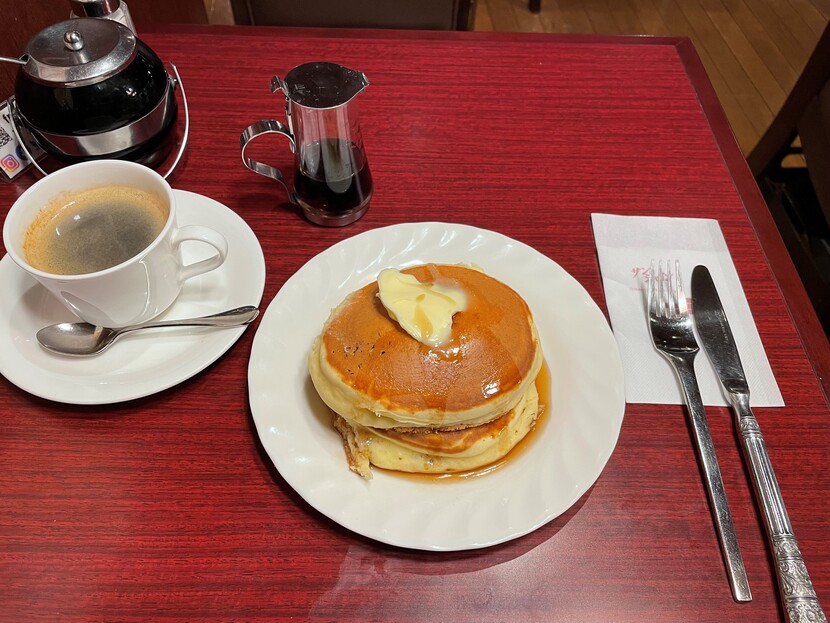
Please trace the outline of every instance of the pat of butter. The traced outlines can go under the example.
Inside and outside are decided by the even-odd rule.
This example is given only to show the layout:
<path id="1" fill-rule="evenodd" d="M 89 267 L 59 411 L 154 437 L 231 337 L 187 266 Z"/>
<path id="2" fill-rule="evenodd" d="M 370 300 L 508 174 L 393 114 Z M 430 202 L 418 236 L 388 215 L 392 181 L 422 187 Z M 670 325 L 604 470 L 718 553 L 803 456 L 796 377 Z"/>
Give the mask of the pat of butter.
<path id="1" fill-rule="evenodd" d="M 452 318 L 455 313 L 466 309 L 467 297 L 464 290 L 446 287 L 435 283 L 421 283 L 412 275 L 402 273 L 394 269 L 384 269 L 378 276 L 379 298 L 389 314 L 407 333 L 420 342 L 428 346 L 437 347 L 448 341 L 452 334 Z"/>

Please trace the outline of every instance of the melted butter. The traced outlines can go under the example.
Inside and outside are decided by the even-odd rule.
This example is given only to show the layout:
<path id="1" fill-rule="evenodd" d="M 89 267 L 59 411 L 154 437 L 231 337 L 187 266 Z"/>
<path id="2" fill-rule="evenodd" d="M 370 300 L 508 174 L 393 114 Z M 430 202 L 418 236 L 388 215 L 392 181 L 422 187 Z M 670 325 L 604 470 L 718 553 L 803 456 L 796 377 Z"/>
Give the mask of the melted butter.
<path id="1" fill-rule="evenodd" d="M 413 275 L 405 274 L 393 269 L 384 269 L 379 275 L 377 280 L 380 300 L 392 319 L 396 321 L 408 334 L 421 343 L 436 348 L 449 341 L 452 335 L 452 323 L 454 314 L 467 308 L 467 295 L 463 290 L 445 286 L 432 282 L 421 282 Z"/>
<path id="2" fill-rule="evenodd" d="M 462 336 L 454 336 L 452 340 L 448 343 L 444 344 L 440 347 L 430 348 L 426 356 L 428 359 L 436 361 L 441 360 L 456 365 L 461 363 L 465 355 L 467 340 Z"/>

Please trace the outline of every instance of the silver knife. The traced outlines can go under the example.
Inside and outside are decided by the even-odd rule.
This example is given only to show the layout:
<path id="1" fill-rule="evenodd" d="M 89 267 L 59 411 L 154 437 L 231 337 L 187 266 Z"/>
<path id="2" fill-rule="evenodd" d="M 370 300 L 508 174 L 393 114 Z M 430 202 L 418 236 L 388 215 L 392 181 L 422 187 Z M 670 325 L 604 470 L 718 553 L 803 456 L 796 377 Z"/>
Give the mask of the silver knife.
<path id="1" fill-rule="evenodd" d="M 758 423 L 750 408 L 749 389 L 735 342 L 710 273 L 705 266 L 696 266 L 692 273 L 691 290 L 694 317 L 700 339 L 727 394 L 734 410 L 746 461 L 749 465 L 755 492 L 760 504 L 776 568 L 779 590 L 787 620 L 792 623 L 805 621 L 826 622 L 826 617 L 820 605 L 797 543 Z"/>

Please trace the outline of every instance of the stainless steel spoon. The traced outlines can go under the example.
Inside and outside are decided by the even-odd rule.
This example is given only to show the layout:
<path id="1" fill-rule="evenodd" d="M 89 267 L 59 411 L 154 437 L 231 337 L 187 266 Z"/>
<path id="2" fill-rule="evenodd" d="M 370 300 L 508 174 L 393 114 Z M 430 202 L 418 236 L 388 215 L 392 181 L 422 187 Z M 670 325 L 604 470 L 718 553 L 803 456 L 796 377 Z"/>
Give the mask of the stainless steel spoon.
<path id="1" fill-rule="evenodd" d="M 257 317 L 259 310 L 253 306 L 244 306 L 216 314 L 202 317 L 186 319 L 174 319 L 148 322 L 121 328 L 110 328 L 97 326 L 84 322 L 54 324 L 43 328 L 37 332 L 36 336 L 39 343 L 48 350 L 65 355 L 84 356 L 99 354 L 108 348 L 117 338 L 126 333 L 151 328 L 191 326 L 230 327 L 248 324 Z"/>

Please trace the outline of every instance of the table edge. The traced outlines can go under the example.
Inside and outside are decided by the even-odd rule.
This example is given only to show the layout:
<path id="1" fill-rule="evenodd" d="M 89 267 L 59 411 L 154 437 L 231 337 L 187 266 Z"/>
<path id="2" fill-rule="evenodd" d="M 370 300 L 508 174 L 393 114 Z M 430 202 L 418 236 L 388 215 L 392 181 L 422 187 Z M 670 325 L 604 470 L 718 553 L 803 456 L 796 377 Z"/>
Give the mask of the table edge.
<path id="1" fill-rule="evenodd" d="M 139 23 L 136 28 L 139 36 L 143 33 L 160 34 L 205 34 L 266 37 L 317 38 L 351 38 L 433 40 L 464 40 L 497 41 L 594 43 L 601 44 L 635 44 L 676 46 L 687 37 L 677 36 L 639 35 L 601 35 L 565 33 L 495 32 L 400 29 L 306 27 L 204 24 Z"/>
<path id="2" fill-rule="evenodd" d="M 746 160 L 735 138 L 728 120 L 702 62 L 690 39 L 678 41 L 677 52 L 692 82 L 717 144 L 771 271 L 823 394 L 826 403 L 830 406 L 830 343 L 770 212 Z"/>

